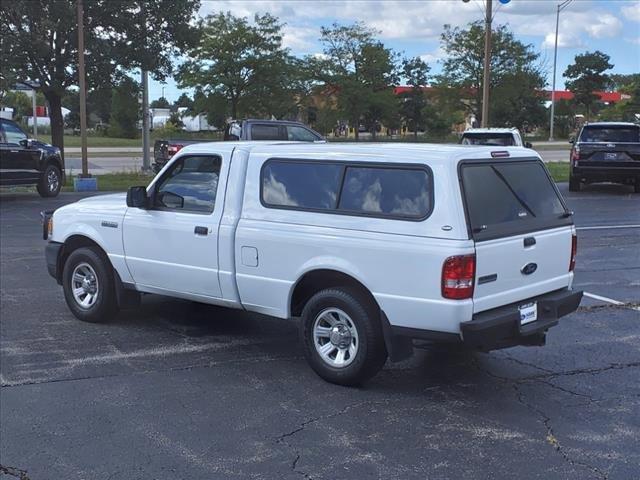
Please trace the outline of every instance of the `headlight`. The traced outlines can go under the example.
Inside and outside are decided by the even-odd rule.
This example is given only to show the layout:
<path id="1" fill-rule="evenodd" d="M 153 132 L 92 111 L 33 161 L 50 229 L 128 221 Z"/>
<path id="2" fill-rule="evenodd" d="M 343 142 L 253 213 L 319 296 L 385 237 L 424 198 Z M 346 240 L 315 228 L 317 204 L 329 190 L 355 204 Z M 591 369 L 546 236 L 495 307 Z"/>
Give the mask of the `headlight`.
<path id="1" fill-rule="evenodd" d="M 43 226 L 43 239 L 48 240 L 52 236 L 53 232 L 53 210 L 49 210 L 47 211 L 43 211 L 40 213 L 42 218 Z"/>

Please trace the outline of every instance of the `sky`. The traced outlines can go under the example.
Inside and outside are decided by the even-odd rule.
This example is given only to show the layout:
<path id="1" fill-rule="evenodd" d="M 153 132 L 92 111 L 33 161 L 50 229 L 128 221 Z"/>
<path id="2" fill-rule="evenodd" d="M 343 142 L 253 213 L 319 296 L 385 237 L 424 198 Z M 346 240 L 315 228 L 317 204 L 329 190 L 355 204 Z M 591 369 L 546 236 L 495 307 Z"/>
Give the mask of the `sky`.
<path id="1" fill-rule="evenodd" d="M 462 27 L 473 21 L 483 19 L 484 1 L 471 0 L 467 3 L 459 0 L 202 0 L 199 15 L 203 17 L 221 11 L 231 11 L 234 15 L 252 18 L 257 13 L 270 13 L 285 23 L 283 42 L 296 57 L 322 53 L 322 46 L 319 40 L 321 27 L 337 23 L 346 25 L 361 21 L 380 32 L 378 38 L 387 46 L 407 57 L 419 56 L 430 65 L 432 74 L 440 73 L 443 54 L 440 48 L 440 37 L 444 24 Z M 563 72 L 577 54 L 597 50 L 610 55 L 614 67 L 610 73 L 640 73 L 640 0 L 573 0 L 560 14 L 556 84 L 557 89 L 564 89 Z M 518 40 L 530 45 L 541 54 L 541 60 L 547 72 L 548 88 L 552 85 L 553 58 L 555 35 L 556 7 L 561 0 L 510 0 L 505 6 L 498 0 L 493 0 L 494 24 L 507 24 Z M 150 100 L 164 95 L 170 101 L 175 101 L 182 92 L 170 78 L 165 84 L 152 80 L 150 84 Z"/>

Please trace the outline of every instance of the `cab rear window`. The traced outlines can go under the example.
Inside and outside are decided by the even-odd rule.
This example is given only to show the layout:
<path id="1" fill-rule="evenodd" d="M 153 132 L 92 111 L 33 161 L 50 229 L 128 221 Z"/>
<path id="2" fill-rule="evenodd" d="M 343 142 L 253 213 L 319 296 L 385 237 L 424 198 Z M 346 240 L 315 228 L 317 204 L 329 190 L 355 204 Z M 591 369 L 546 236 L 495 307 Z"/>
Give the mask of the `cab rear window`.
<path id="1" fill-rule="evenodd" d="M 473 238 L 477 240 L 485 240 L 524 233 L 554 227 L 571 224 L 571 220 L 563 203 L 544 166 L 538 161 L 519 161 L 513 162 L 462 163 L 461 176 L 469 225 Z"/>

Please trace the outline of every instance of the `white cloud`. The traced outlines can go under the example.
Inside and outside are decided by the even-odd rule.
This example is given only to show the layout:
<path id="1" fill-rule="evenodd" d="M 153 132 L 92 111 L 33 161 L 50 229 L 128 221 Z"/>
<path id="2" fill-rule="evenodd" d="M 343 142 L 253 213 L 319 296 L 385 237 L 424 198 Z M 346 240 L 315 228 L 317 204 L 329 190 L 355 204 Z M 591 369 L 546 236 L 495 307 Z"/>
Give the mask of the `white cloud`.
<path id="1" fill-rule="evenodd" d="M 622 23 L 616 16 L 609 14 L 603 14 L 593 19 L 591 23 L 584 26 L 586 30 L 593 38 L 599 39 L 609 37 L 614 37 L 618 35 L 622 29 Z"/>
<path id="2" fill-rule="evenodd" d="M 298 26 L 286 25 L 283 29 L 283 46 L 291 49 L 293 53 L 298 53 L 300 52 L 305 53 L 312 49 L 315 39 L 320 35 L 314 28 L 305 26 Z"/>
<path id="3" fill-rule="evenodd" d="M 633 4 L 625 6 L 621 8 L 621 12 L 624 18 L 633 21 L 640 22 L 640 1 L 634 1 Z"/>
<path id="4" fill-rule="evenodd" d="M 435 63 L 442 59 L 446 57 L 445 51 L 440 47 L 430 52 L 420 55 L 420 58 L 425 62 L 429 64 Z"/>
<path id="5" fill-rule="evenodd" d="M 562 33 L 558 33 L 558 48 L 581 48 L 585 46 L 585 43 L 580 39 L 578 35 L 574 34 Z M 555 48 L 555 33 L 548 33 L 545 38 L 542 44 L 542 48 Z"/>

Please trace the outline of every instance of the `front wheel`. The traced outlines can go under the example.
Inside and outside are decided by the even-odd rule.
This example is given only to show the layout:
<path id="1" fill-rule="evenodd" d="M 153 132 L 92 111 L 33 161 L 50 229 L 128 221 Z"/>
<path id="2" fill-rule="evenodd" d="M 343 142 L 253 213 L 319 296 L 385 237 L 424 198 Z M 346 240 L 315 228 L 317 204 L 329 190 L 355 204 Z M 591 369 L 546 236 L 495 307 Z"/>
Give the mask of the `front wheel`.
<path id="1" fill-rule="evenodd" d="M 49 164 L 44 171 L 37 185 L 37 190 L 41 197 L 54 197 L 58 195 L 62 185 L 62 177 L 60 169 L 56 166 L 52 164 Z"/>
<path id="2" fill-rule="evenodd" d="M 300 330 L 306 359 L 317 374 L 328 382 L 344 385 L 358 385 L 372 377 L 383 367 L 387 357 L 387 353 L 379 317 L 379 311 L 364 297 L 356 292 L 342 288 L 324 289 L 317 293 L 308 301 L 303 310 Z"/>
<path id="3" fill-rule="evenodd" d="M 80 320 L 93 323 L 106 322 L 116 314 L 118 309 L 112 268 L 105 256 L 96 249 L 87 247 L 74 250 L 68 257 L 64 265 L 62 279 L 64 294 L 67 305 L 74 315 Z"/>

